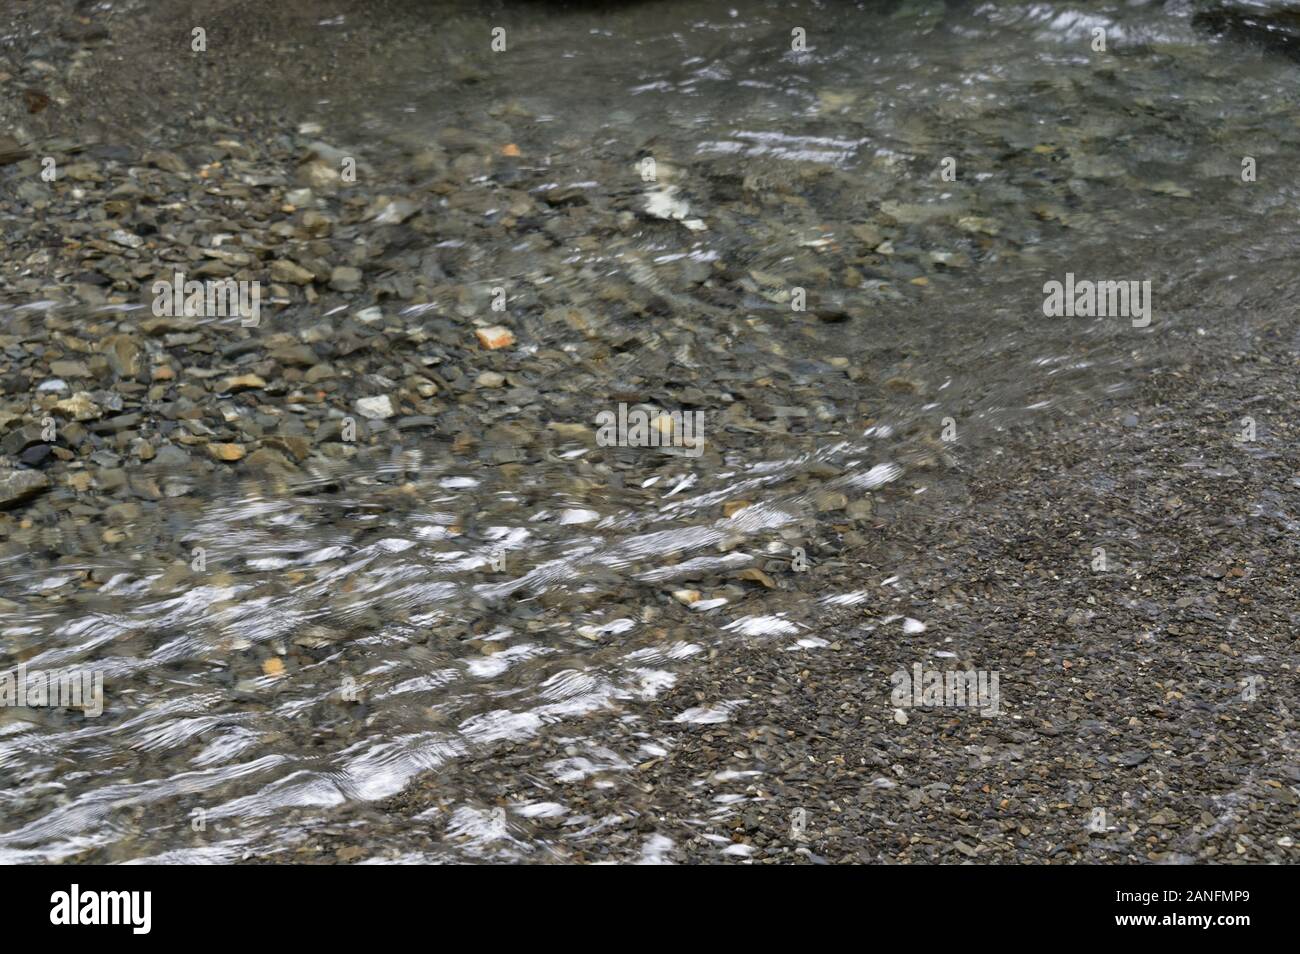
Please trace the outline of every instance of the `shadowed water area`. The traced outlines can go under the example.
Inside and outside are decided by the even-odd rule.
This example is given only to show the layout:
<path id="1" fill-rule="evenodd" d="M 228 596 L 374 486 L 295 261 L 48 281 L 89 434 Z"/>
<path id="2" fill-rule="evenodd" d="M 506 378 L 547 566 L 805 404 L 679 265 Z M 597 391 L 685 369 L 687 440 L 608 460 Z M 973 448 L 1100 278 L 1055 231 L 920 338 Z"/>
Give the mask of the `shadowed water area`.
<path id="1" fill-rule="evenodd" d="M 1193 5 L 1034 3 L 331 3 L 205 6 L 181 19 L 164 4 L 112 4 L 112 35 L 43 80 L 56 105 L 17 117 L 21 139 L 55 144 L 63 165 L 98 164 L 42 208 L 47 186 L 0 166 L 6 249 L 0 332 L 9 366 L 42 369 L 6 380 L 6 434 L 41 421 L 43 395 L 90 394 L 99 414 L 67 413 L 86 433 L 40 496 L 5 512 L 0 547 L 0 662 L 103 672 L 104 712 L 0 708 L 0 861 L 303 860 L 323 833 L 352 838 L 351 860 L 561 859 L 611 818 L 566 805 L 564 785 L 612 786 L 673 748 L 679 727 L 723 723 L 756 699 L 702 698 L 664 713 L 655 704 L 710 657 L 777 643 L 824 652 L 841 627 L 936 627 L 893 605 L 934 520 L 979 525 L 966 485 L 972 462 L 996 459 L 1007 434 L 1124 412 L 1135 384 L 1209 335 L 1227 347 L 1251 334 L 1245 315 L 1293 308 L 1300 89 L 1293 60 L 1192 27 Z M 149 282 L 235 248 L 227 275 L 262 278 L 266 296 L 258 328 L 227 317 L 156 318 Z M 705 449 L 601 446 L 595 416 L 620 405 L 703 412 Z M 1074 279 L 1151 282 L 1151 319 L 1044 316 L 1044 284 Z M 434 834 L 434 845 L 411 851 L 367 834 L 413 785 L 434 793 L 402 823 Z M 565 752 L 537 774 L 492 776 L 496 758 L 553 738 Z M 44 360 L 107 354 L 110 367 L 48 388 Z M 612 860 L 662 860 L 675 843 L 646 818 L 639 841 Z M 106 204 L 125 180 L 154 198 L 125 213 Z M 515 343 L 489 351 L 474 336 L 486 324 L 509 327 Z M 114 224 L 145 240 L 84 251 Z M 265 272 L 282 257 L 317 275 L 305 281 Z M 354 157 L 355 185 L 319 172 Z M 356 401 L 384 394 L 393 411 L 371 417 Z M 86 226 L 70 252 L 59 209 Z M 190 50 L 190 26 L 206 25 L 208 52 Z M 208 445 L 239 445 L 241 459 L 221 459 Z M 724 792 L 702 830 L 732 809 Z M 1243 156 L 1257 161 L 1257 181 L 1242 182 Z M 332 272 L 343 264 L 364 275 L 358 286 Z"/>

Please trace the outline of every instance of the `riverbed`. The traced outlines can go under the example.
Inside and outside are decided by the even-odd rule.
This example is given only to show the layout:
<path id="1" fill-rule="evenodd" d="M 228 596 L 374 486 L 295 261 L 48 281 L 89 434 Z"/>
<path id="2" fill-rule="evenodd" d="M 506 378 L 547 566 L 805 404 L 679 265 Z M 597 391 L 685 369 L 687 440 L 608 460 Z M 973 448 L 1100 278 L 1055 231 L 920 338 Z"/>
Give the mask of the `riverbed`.
<path id="1" fill-rule="evenodd" d="M 326 3 L 238 4 L 49 4 L 0 27 L 7 157 L 0 169 L 0 442 L 9 496 L 0 515 L 0 663 L 102 675 L 103 713 L 56 706 L 0 707 L 0 860 L 15 862 L 1118 862 L 1295 861 L 1296 425 L 1297 65 L 1286 57 L 1192 27 L 1192 4 L 970 3 Z M 152 283 L 178 275 L 259 284 L 260 320 L 156 308 Z M 998 676 L 999 705 L 915 705 L 890 679 L 915 667 Z M 1052 283 L 1125 283 L 1098 307 L 1052 309 Z M 601 428 L 639 408 L 649 429 Z"/>

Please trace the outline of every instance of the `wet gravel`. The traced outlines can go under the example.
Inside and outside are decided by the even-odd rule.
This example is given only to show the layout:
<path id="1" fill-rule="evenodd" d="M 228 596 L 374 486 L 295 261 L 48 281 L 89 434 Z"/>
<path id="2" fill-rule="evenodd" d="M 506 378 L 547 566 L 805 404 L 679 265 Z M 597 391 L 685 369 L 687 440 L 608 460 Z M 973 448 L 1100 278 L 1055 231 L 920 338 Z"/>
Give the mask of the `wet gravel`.
<path id="1" fill-rule="evenodd" d="M 901 546 L 906 575 L 885 577 L 899 553 L 856 547 L 837 554 L 851 571 L 822 571 L 817 580 L 832 589 L 865 579 L 869 596 L 856 611 L 828 610 L 812 632 L 830 645 L 796 649 L 789 638 L 748 639 L 707 655 L 678 686 L 652 703 L 636 706 L 637 720 L 605 752 L 568 744 L 565 735 L 501 749 L 469 778 L 430 777 L 387 807 L 430 824 L 427 835 L 394 825 L 378 844 L 404 830 L 420 850 L 438 852 L 447 805 L 509 806 L 508 829 L 542 861 L 660 860 L 843 863 L 1286 863 L 1292 854 L 1297 807 L 1294 694 L 1296 639 L 1294 518 L 1281 506 L 1300 481 L 1292 422 L 1286 419 L 1296 361 L 1289 322 L 1261 328 L 1248 349 L 1233 349 L 1218 335 L 1181 365 L 1152 376 L 1127 403 L 1095 418 L 1010 437 L 999 460 L 971 468 L 964 511 L 934 520 Z M 953 665 L 999 670 L 1004 717 L 984 720 L 976 711 L 912 710 L 900 726 L 889 698 L 889 672 L 939 653 L 953 653 Z M 1251 446 L 1238 441 L 1231 416 L 1244 405 L 1268 412 L 1276 428 Z M 717 724 L 681 724 L 680 713 L 724 700 L 745 700 Z M 554 824 L 530 815 L 530 806 L 560 803 L 586 822 Z M 930 620 L 923 634 L 908 635 L 898 616 Z M 1093 571 L 1094 546 L 1108 548 L 1109 570 Z M 327 839 L 308 848 L 328 859 L 335 843 Z"/>

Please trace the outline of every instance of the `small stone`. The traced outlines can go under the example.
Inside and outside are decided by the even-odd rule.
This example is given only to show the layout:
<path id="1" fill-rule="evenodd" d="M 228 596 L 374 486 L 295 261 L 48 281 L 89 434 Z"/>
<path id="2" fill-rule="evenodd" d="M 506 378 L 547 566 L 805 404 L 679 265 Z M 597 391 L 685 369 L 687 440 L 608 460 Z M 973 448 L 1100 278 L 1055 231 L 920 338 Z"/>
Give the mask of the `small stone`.
<path id="1" fill-rule="evenodd" d="M 34 468 L 43 467 L 52 455 L 56 445 L 45 443 L 38 443 L 30 446 L 21 451 L 18 456 L 19 463 Z"/>
<path id="2" fill-rule="evenodd" d="M 98 471 L 97 480 L 100 490 L 106 493 L 113 493 L 127 485 L 127 476 L 124 468 L 108 467 Z"/>
<path id="3" fill-rule="evenodd" d="M 297 468 L 279 451 L 266 447 L 262 447 L 250 454 L 243 466 L 270 475 L 286 476 L 294 474 Z"/>
<path id="4" fill-rule="evenodd" d="M 47 489 L 51 485 L 47 476 L 41 472 L 28 470 L 0 471 L 0 510 L 22 502 Z"/>
<path id="5" fill-rule="evenodd" d="M 907 725 L 909 721 L 906 711 L 900 708 L 896 708 L 893 713 L 893 721 L 900 725 Z"/>
<path id="6" fill-rule="evenodd" d="M 850 503 L 846 511 L 847 515 L 852 519 L 857 520 L 864 520 L 871 517 L 873 510 L 873 504 L 869 498 L 861 498 Z"/>
<path id="7" fill-rule="evenodd" d="M 154 456 L 159 466 L 168 467 L 179 467 L 188 465 L 190 461 L 188 453 L 176 445 L 172 444 L 165 444 L 157 449 Z"/>
<path id="8" fill-rule="evenodd" d="M 246 449 L 243 445 L 234 443 L 208 443 L 207 449 L 210 456 L 216 460 L 226 462 L 234 462 L 243 459 L 246 453 Z"/>
<path id="9" fill-rule="evenodd" d="M 817 493 L 815 500 L 816 507 L 819 512 L 831 512 L 845 509 L 848 504 L 847 496 L 841 492 L 835 491 L 822 491 Z"/>
<path id="10" fill-rule="evenodd" d="M 287 259 L 278 259 L 272 263 L 270 270 L 271 281 L 303 286 L 311 283 L 315 276 L 312 272 Z"/>
<path id="11" fill-rule="evenodd" d="M 311 367 L 320 363 L 320 359 L 314 349 L 306 345 L 291 345 L 279 348 L 271 352 L 270 357 L 283 365 L 297 367 Z"/>
<path id="12" fill-rule="evenodd" d="M 740 571 L 737 575 L 737 579 L 747 580 L 757 582 L 766 588 L 770 589 L 775 588 L 776 584 L 772 578 L 762 570 L 755 567 L 751 567 Z"/>
<path id="13" fill-rule="evenodd" d="M 162 170 L 176 174 L 182 174 L 188 172 L 188 167 L 182 158 L 175 153 L 159 150 L 145 152 L 143 158 L 144 162 Z"/>
<path id="14" fill-rule="evenodd" d="M 475 330 L 476 336 L 481 345 L 491 350 L 495 350 L 511 346 L 515 341 L 515 335 L 508 329 L 500 325 Z"/>
<path id="15" fill-rule="evenodd" d="M 479 374 L 476 380 L 476 386 L 482 388 L 500 388 L 504 383 L 506 378 L 502 374 L 492 371 L 486 371 Z"/>
<path id="16" fill-rule="evenodd" d="M 124 378 L 133 378 L 138 374 L 140 366 L 141 348 L 136 339 L 126 334 L 116 334 L 104 340 L 101 350 L 115 374 Z"/>
<path id="17" fill-rule="evenodd" d="M 697 590 L 689 589 L 675 590 L 672 594 L 675 599 L 684 605 L 690 605 L 699 602 L 701 598 L 701 593 Z"/>
<path id="18" fill-rule="evenodd" d="M 312 443 L 307 437 L 298 435 L 280 435 L 266 439 L 269 444 L 287 451 L 296 459 L 300 461 L 308 457 L 312 448 Z"/>
<path id="19" fill-rule="evenodd" d="M 89 377 L 91 373 L 83 362 L 70 360 L 58 360 L 50 362 L 50 372 L 61 378 Z"/>
<path id="20" fill-rule="evenodd" d="M 1168 180 L 1164 180 L 1153 184 L 1149 186 L 1151 191 L 1162 194 L 1180 198 L 1193 198 L 1193 193 L 1184 186 Z"/>
<path id="21" fill-rule="evenodd" d="M 298 180 L 318 192 L 333 192 L 337 191 L 341 176 L 339 170 L 329 163 L 321 159 L 315 159 L 300 166 L 297 171 Z"/>
<path id="22" fill-rule="evenodd" d="M 929 254 L 930 262 L 950 268 L 963 268 L 968 267 L 972 264 L 970 258 L 962 253 L 956 253 L 944 251 L 933 251 Z"/>
<path id="23" fill-rule="evenodd" d="M 262 666 L 262 671 L 266 676 L 279 677 L 283 675 L 285 670 L 284 664 L 279 658 L 272 657 L 263 661 Z"/>
<path id="24" fill-rule="evenodd" d="M 852 226 L 851 231 L 856 238 L 869 248 L 874 249 L 884 242 L 884 237 L 880 231 L 871 225 L 863 224 Z"/>
<path id="25" fill-rule="evenodd" d="M 0 135 L 0 166 L 6 165 L 18 162 L 30 155 L 30 151 L 22 146 L 16 139 L 8 135 Z"/>
<path id="26" fill-rule="evenodd" d="M 1128 767 L 1135 767 L 1148 760 L 1151 756 L 1150 752 L 1138 750 L 1133 750 L 1120 753 L 1115 759 L 1118 764 Z"/>
<path id="27" fill-rule="evenodd" d="M 587 425 L 567 422 L 551 422 L 547 425 L 550 430 L 555 432 L 563 439 L 584 441 L 592 437 L 592 431 Z"/>
<path id="28" fill-rule="evenodd" d="M 304 212 L 302 216 L 302 226 L 310 233 L 315 236 L 327 236 L 332 230 L 334 222 L 329 216 L 313 209 Z"/>
<path id="29" fill-rule="evenodd" d="M 90 430 L 97 434 L 110 434 L 137 427 L 141 422 L 143 415 L 138 412 L 118 415 L 98 421 L 90 426 Z"/>
<path id="30" fill-rule="evenodd" d="M 129 248 L 134 249 L 143 245 L 145 240 L 139 236 L 121 229 L 117 229 L 109 233 L 108 240 L 114 243 Z"/>
<path id="31" fill-rule="evenodd" d="M 898 394 L 917 394 L 921 392 L 922 388 L 920 383 L 913 379 L 896 376 L 888 379 L 884 382 L 885 389 Z"/>
<path id="32" fill-rule="evenodd" d="M 388 395 L 379 395 L 358 399 L 355 403 L 356 410 L 363 416 L 369 419 L 383 419 L 391 417 L 396 413 L 393 407 L 391 399 Z"/>
<path id="33" fill-rule="evenodd" d="M 82 422 L 96 419 L 102 416 L 103 411 L 91 398 L 87 392 L 78 392 L 72 396 L 55 403 L 53 410 L 63 416 Z"/>
<path id="34" fill-rule="evenodd" d="M 245 390 L 265 388 L 267 383 L 263 378 L 255 374 L 248 374 L 235 376 L 224 379 L 218 386 L 219 391 L 225 393 L 232 393 Z"/>
<path id="35" fill-rule="evenodd" d="M 363 274 L 360 269 L 349 266 L 338 266 L 332 270 L 329 283 L 331 289 L 341 292 L 349 292 L 357 290 L 361 285 Z"/>
<path id="36" fill-rule="evenodd" d="M 752 505 L 752 502 L 744 500 L 731 500 L 723 503 L 723 515 L 728 518 L 734 517 L 738 513 Z"/>
<path id="37" fill-rule="evenodd" d="M 964 216 L 957 220 L 958 227 L 966 231 L 974 233 L 980 233 L 996 237 L 999 233 L 999 225 L 991 219 L 977 216 Z"/>
<path id="38" fill-rule="evenodd" d="M 383 226 L 400 224 L 412 216 L 418 211 L 418 207 L 411 201 L 404 199 L 397 199 L 386 202 L 375 211 L 373 220 L 375 225 Z"/>

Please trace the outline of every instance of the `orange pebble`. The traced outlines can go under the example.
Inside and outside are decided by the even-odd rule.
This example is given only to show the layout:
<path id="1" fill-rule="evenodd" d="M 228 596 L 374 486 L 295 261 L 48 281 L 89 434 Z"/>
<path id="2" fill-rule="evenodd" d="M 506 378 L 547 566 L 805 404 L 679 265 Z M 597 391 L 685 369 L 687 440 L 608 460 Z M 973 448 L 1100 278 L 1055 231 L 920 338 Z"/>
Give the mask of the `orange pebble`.
<path id="1" fill-rule="evenodd" d="M 475 330 L 479 343 L 488 349 L 494 350 L 511 346 L 515 341 L 515 337 L 509 329 L 499 325 Z"/>

